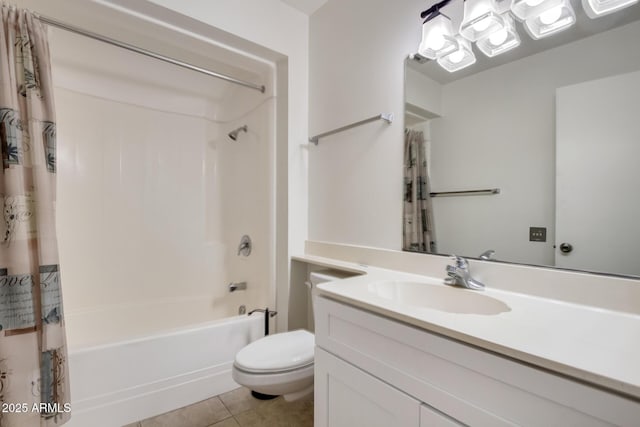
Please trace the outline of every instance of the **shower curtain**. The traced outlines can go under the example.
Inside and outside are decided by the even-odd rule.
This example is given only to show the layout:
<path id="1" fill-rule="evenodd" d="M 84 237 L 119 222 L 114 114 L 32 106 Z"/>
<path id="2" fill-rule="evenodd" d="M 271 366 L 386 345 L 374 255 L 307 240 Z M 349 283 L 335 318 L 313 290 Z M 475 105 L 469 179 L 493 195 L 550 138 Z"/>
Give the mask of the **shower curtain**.
<path id="1" fill-rule="evenodd" d="M 0 177 L 0 195 L 4 214 L 0 229 L 0 406 L 0 427 L 60 426 L 70 418 L 68 369 L 55 226 L 56 156 L 56 129 L 48 42 L 46 32 L 42 25 L 30 12 L 2 4 L 2 28 L 0 32 L 0 145 L 3 167 Z"/>
<path id="2" fill-rule="evenodd" d="M 409 251 L 432 253 L 436 253 L 436 242 L 434 233 L 433 212 L 430 193 L 430 187 L 427 166 L 424 132 L 405 129 L 404 180 L 403 232 L 403 249 Z"/>

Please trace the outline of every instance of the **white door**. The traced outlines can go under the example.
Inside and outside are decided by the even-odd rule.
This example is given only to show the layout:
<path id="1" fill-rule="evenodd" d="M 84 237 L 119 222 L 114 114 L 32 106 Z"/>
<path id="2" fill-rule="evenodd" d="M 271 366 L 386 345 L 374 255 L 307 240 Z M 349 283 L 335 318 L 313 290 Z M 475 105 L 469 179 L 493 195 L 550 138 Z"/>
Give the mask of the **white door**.
<path id="1" fill-rule="evenodd" d="M 420 402 L 389 385 L 325 351 L 316 346 L 315 360 L 314 427 L 420 427 Z"/>
<path id="2" fill-rule="evenodd" d="M 556 143 L 557 147 L 556 170 L 556 266 L 561 267 L 625 274 L 640 275 L 640 175 L 640 72 L 635 72 L 556 89 Z"/>

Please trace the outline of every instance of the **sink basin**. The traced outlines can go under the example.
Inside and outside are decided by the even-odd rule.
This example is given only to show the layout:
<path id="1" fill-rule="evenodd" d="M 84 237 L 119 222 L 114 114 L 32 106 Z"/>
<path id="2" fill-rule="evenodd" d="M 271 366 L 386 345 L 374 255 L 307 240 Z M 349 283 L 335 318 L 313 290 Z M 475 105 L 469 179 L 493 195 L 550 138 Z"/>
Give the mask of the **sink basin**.
<path id="1" fill-rule="evenodd" d="M 368 291 L 378 296 L 398 303 L 416 307 L 423 307 L 446 312 L 464 314 L 493 315 L 511 311 L 510 307 L 502 301 L 484 294 L 480 291 L 476 291 L 446 286 L 433 285 L 428 283 L 397 281 L 381 281 L 368 284 Z"/>

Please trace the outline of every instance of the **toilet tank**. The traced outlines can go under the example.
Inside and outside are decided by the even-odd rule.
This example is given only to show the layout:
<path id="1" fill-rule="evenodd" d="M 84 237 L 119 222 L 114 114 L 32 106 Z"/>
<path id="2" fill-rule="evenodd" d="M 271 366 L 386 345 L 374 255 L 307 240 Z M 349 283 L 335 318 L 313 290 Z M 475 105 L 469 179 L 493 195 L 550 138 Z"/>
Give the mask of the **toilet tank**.
<path id="1" fill-rule="evenodd" d="M 355 276 L 355 273 L 337 270 L 325 270 L 313 271 L 309 273 L 309 280 L 305 283 L 308 287 L 307 304 L 307 322 L 308 328 L 312 333 L 314 330 L 314 321 L 313 302 L 312 295 L 314 287 L 321 283 L 329 282 Z"/>

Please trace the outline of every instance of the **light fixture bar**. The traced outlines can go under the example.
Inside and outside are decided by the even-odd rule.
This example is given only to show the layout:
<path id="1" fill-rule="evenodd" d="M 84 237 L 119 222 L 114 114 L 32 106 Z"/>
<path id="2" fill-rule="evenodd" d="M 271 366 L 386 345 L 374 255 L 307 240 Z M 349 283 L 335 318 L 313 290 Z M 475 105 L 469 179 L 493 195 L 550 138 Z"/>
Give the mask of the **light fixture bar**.
<path id="1" fill-rule="evenodd" d="M 535 40 L 547 37 L 569 28 L 576 23 L 576 14 L 569 0 L 443 0 L 420 13 L 423 20 L 422 37 L 418 52 L 423 58 L 434 60 L 447 71 L 452 72 L 468 67 L 476 62 L 472 42 L 476 42 L 476 47 L 489 58 L 510 51 L 522 43 L 513 18 L 520 20 L 529 36 Z M 612 13 L 640 2 L 640 0 L 581 0 L 585 13 L 592 19 Z"/>

